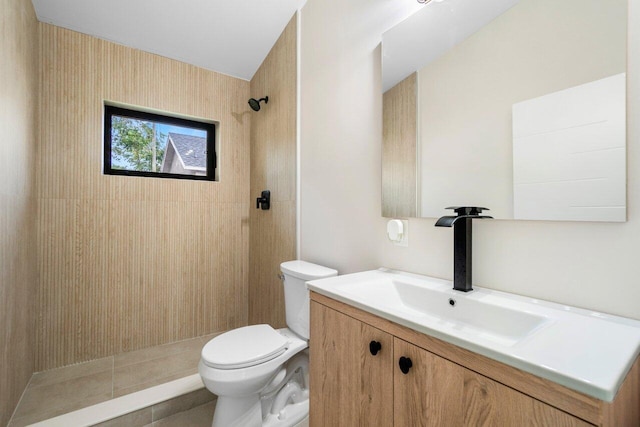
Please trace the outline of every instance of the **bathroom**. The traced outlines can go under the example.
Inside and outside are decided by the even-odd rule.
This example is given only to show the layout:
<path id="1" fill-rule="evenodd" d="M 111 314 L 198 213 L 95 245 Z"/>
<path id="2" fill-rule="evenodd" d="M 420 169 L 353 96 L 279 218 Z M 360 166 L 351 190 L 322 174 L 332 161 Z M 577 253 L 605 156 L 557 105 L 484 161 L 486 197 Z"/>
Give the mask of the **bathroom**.
<path id="1" fill-rule="evenodd" d="M 332 268 L 346 274 L 384 267 L 452 280 L 453 242 L 450 229 L 434 227 L 435 218 L 408 218 L 409 246 L 391 244 L 386 233 L 388 218 L 382 216 L 382 98 L 381 35 L 422 5 L 416 2 L 311 0 L 297 3 L 298 13 L 287 18 L 272 60 L 262 63 L 256 74 L 243 80 L 135 50 L 38 21 L 31 1 L 4 0 L 2 4 L 2 42 L 0 127 L 5 133 L 2 144 L 0 198 L 0 317 L 3 357 L 0 369 L 0 425 L 6 425 L 34 373 L 218 333 L 244 325 L 262 323 L 283 328 L 285 321 L 279 263 L 297 258 Z M 640 269 L 636 248 L 640 233 L 640 149 L 640 29 L 629 24 L 627 46 L 626 222 L 601 222 L 488 220 L 474 223 L 473 280 L 479 286 L 640 320 Z M 211 117 L 220 123 L 219 183 L 102 176 L 102 104 L 106 100 L 194 117 Z M 255 200 L 265 188 L 272 191 L 271 211 L 255 210 Z M 639 0 L 628 0 L 628 22 L 639 22 Z M 246 100 L 269 95 L 269 103 L 253 113 Z"/>

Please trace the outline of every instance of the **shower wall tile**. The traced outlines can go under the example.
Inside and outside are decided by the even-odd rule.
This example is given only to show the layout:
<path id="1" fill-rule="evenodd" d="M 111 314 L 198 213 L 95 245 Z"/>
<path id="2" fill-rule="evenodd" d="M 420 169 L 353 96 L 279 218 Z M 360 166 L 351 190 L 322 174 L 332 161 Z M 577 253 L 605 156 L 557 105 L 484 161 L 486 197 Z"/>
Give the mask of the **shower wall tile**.
<path id="1" fill-rule="evenodd" d="M 286 326 L 283 287 L 278 275 L 280 263 L 296 258 L 296 89 L 297 85 L 296 50 L 296 16 L 295 14 L 251 81 L 251 96 L 255 98 L 269 96 L 269 102 L 258 112 L 251 114 L 251 196 L 256 197 L 265 189 L 271 190 L 271 211 L 251 209 L 250 214 L 251 232 L 249 250 L 250 267 L 249 290 L 249 323 L 268 323 L 275 327 Z"/>
<path id="2" fill-rule="evenodd" d="M 417 128 L 417 73 L 413 73 L 383 94 L 383 124 L 382 155 L 385 160 L 382 165 L 382 216 L 394 218 L 403 217 L 417 217 L 416 185 L 417 181 L 415 167 L 409 167 L 417 164 L 416 152 Z"/>
<path id="3" fill-rule="evenodd" d="M 35 216 L 36 197 L 35 186 L 35 161 L 37 145 L 38 71 L 38 23 L 31 2 L 22 0 L 2 0 L 0 7 L 0 51 L 2 55 L 0 62 L 0 128 L 2 132 L 0 143 L 0 377 L 0 426 L 7 424 L 34 369 L 33 349 L 35 342 L 35 327 L 34 303 L 37 283 Z"/>
<path id="4" fill-rule="evenodd" d="M 250 118 L 248 114 L 249 82 L 238 79 L 50 25 L 40 23 L 40 148 L 37 159 L 37 257 L 39 277 L 37 303 L 38 311 L 35 370 L 44 370 L 227 330 L 248 324 L 248 298 Z M 102 118 L 104 101 L 125 104 L 218 122 L 219 181 L 213 182 L 102 175 Z"/>

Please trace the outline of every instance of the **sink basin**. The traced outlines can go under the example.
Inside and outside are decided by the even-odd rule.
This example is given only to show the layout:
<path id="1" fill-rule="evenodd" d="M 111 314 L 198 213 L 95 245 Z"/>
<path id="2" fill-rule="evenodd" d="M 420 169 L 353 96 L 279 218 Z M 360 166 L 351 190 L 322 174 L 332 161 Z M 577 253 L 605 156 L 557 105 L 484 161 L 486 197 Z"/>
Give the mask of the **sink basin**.
<path id="1" fill-rule="evenodd" d="M 555 382 L 605 401 L 611 402 L 631 366 L 640 353 L 640 321 L 596 312 L 479 287 L 468 293 L 453 290 L 452 282 L 425 276 L 385 269 L 379 269 L 307 282 L 307 286 L 311 291 L 337 300 L 409 328 Z"/>
<path id="2" fill-rule="evenodd" d="M 434 282 L 412 282 L 408 279 L 392 278 L 386 281 L 361 282 L 345 287 L 345 293 L 355 297 L 359 296 L 370 304 L 375 304 L 384 309 L 394 312 L 411 313 L 419 321 L 425 322 L 429 320 L 444 328 L 455 330 L 459 333 L 482 339 L 490 340 L 500 345 L 511 346 L 526 338 L 553 321 L 547 317 L 514 309 L 489 302 L 477 293 L 466 294 L 450 290 L 450 286 Z"/>

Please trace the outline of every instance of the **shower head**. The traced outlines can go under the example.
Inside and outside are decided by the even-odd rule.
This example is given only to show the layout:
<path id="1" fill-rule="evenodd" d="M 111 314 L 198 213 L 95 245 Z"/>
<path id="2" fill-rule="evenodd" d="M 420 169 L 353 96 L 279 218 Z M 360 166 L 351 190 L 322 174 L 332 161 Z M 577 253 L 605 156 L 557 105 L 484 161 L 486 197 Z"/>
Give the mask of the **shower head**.
<path id="1" fill-rule="evenodd" d="M 265 97 L 258 100 L 254 99 L 256 98 L 251 98 L 248 102 L 251 108 L 255 111 L 259 111 L 261 107 L 260 106 L 260 102 L 264 101 L 266 105 L 267 102 L 268 104 L 268 96 Z"/>

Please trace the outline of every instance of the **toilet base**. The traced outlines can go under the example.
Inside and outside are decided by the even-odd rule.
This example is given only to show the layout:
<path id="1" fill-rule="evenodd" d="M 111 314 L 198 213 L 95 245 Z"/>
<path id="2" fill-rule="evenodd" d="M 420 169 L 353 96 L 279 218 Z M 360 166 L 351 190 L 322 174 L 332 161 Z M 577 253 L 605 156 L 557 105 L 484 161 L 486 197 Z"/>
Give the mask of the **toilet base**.
<path id="1" fill-rule="evenodd" d="M 266 418 L 263 420 L 262 427 L 291 427 L 298 426 L 301 421 L 308 417 L 309 411 L 309 399 L 299 403 L 293 403 L 288 405 L 278 414 L 268 414 Z"/>
<path id="2" fill-rule="evenodd" d="M 218 396 L 212 424 L 212 427 L 262 427 L 262 414 L 260 397 L 257 393 L 256 395 L 246 397 L 241 399 L 222 396 Z"/>
<path id="3" fill-rule="evenodd" d="M 261 406 L 258 395 L 253 399 L 247 399 L 240 402 L 236 399 L 226 399 L 220 396 L 216 405 L 216 410 L 219 404 L 225 408 L 223 411 L 215 411 L 212 424 L 212 427 L 293 427 L 297 426 L 308 417 L 309 411 L 309 400 L 307 399 L 298 403 L 289 403 L 277 414 L 269 414 L 262 420 Z"/>
<path id="4" fill-rule="evenodd" d="M 259 393 L 241 397 L 218 396 L 212 427 L 295 427 L 309 415 L 308 365 L 308 348 L 299 353 L 284 364 L 280 372 L 275 374 L 271 385 Z"/>

